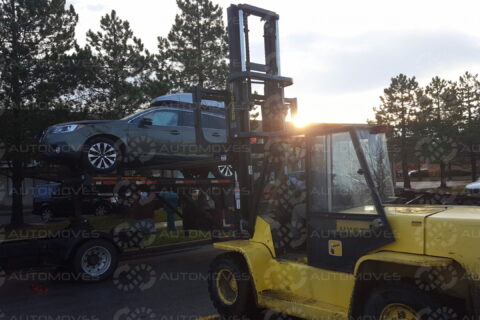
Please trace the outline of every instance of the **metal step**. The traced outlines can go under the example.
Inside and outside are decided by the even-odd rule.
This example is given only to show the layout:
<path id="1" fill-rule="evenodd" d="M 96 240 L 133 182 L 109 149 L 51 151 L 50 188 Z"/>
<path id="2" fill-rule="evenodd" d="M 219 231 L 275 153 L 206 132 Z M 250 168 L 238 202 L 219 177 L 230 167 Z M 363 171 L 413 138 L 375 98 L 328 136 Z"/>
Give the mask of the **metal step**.
<path id="1" fill-rule="evenodd" d="M 258 297 L 260 305 L 267 307 L 271 309 L 301 318 L 316 319 L 344 320 L 348 318 L 348 310 L 345 309 L 338 306 L 322 302 L 314 299 L 301 296 L 289 292 L 278 290 L 266 290 L 259 293 Z"/>

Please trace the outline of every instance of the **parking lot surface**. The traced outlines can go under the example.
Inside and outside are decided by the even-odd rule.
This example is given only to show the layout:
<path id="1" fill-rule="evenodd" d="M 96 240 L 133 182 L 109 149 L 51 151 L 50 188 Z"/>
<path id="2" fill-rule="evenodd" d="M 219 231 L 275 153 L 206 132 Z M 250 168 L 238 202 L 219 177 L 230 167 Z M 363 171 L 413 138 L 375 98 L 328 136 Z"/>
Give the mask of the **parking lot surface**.
<path id="1" fill-rule="evenodd" d="M 208 296 L 207 279 L 208 265 L 219 252 L 210 245 L 179 250 L 148 259 L 122 261 L 113 278 L 100 283 L 88 284 L 75 282 L 68 278 L 67 274 L 60 274 L 41 271 L 25 273 L 0 274 L 0 319 L 54 319 L 107 320 L 161 319 L 180 320 L 197 319 L 208 320 L 217 318 L 216 312 Z"/>

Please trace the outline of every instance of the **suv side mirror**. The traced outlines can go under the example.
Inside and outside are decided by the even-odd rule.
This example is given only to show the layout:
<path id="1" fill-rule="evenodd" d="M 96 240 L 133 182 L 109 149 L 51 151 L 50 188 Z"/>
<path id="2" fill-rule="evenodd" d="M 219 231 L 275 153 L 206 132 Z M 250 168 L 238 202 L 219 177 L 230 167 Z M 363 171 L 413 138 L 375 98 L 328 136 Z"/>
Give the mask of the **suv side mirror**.
<path id="1" fill-rule="evenodd" d="M 152 119 L 147 117 L 142 117 L 139 123 L 139 125 L 140 127 L 149 126 L 153 125 L 153 121 Z"/>

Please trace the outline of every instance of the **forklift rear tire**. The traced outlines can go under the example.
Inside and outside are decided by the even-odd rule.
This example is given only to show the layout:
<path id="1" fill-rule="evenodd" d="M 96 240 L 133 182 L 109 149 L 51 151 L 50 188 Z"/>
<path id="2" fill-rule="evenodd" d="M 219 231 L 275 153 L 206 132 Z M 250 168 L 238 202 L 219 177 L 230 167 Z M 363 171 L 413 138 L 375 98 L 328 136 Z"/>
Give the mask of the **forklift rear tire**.
<path id="1" fill-rule="evenodd" d="M 253 289 L 251 280 L 251 276 L 244 260 L 236 254 L 227 253 L 219 256 L 211 263 L 209 271 L 208 284 L 209 294 L 214 306 L 221 315 L 227 317 L 252 317 L 258 313 L 257 307 L 253 297 Z"/>
<path id="2" fill-rule="evenodd" d="M 107 279 L 112 275 L 116 268 L 118 263 L 118 250 L 111 242 L 101 239 L 92 239 L 94 240 L 89 240 L 78 247 L 74 253 L 71 262 L 71 269 L 76 280 L 83 282 L 99 282 Z"/>
<path id="3" fill-rule="evenodd" d="M 375 289 L 367 300 L 364 309 L 364 315 L 369 319 L 379 320 L 398 319 L 412 319 L 431 320 L 435 319 L 450 320 L 460 319 L 455 310 L 447 306 L 440 298 L 422 291 L 411 285 L 397 283 L 396 285 L 386 285 L 379 288 Z"/>

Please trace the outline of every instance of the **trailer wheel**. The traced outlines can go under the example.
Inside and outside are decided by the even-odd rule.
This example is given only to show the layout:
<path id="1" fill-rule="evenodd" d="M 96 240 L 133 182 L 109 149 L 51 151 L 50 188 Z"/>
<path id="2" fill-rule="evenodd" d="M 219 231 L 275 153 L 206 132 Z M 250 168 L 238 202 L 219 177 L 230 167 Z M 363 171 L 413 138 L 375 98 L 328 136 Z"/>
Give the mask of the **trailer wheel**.
<path id="1" fill-rule="evenodd" d="M 118 263 L 118 252 L 116 247 L 111 242 L 101 239 L 88 240 L 83 244 L 74 252 L 72 260 L 72 270 L 75 276 L 79 281 L 88 282 L 96 282 L 104 280 L 111 276 L 116 268 Z"/>
<path id="2" fill-rule="evenodd" d="M 242 258 L 234 254 L 227 253 L 219 256 L 211 263 L 209 271 L 208 282 L 208 287 L 211 300 L 218 311 L 222 316 L 229 317 L 237 317 L 252 316 L 258 312 L 256 305 L 253 299 L 253 290 L 251 282 L 251 276 L 247 267 Z"/>
<path id="3" fill-rule="evenodd" d="M 370 319 L 379 320 L 407 319 L 426 320 L 434 319 L 453 320 L 460 318 L 455 310 L 444 304 L 439 298 L 421 291 L 413 286 L 395 284 L 397 285 L 386 285 L 379 288 L 375 289 L 366 302 L 363 315 Z"/>

